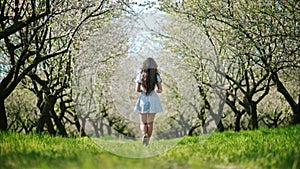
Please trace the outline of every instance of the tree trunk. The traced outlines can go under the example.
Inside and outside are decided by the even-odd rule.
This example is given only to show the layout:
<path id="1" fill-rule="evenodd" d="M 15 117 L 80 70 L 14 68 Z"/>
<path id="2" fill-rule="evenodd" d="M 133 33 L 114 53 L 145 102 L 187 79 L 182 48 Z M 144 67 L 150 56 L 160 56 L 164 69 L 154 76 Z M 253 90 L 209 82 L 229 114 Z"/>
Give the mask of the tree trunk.
<path id="1" fill-rule="evenodd" d="M 206 120 L 203 119 L 202 122 L 201 127 L 202 125 L 202 130 L 203 134 L 207 134 L 208 133 L 207 129 Z"/>
<path id="2" fill-rule="evenodd" d="M 99 127 L 100 136 L 104 136 L 105 135 L 103 127 L 104 127 L 103 121 L 103 117 L 100 117 L 99 124 L 100 122 Z"/>
<path id="3" fill-rule="evenodd" d="M 56 130 L 55 132 L 54 126 L 52 122 L 51 117 L 48 110 L 47 112 L 46 110 L 45 115 L 46 119 L 45 117 L 45 122 L 47 125 L 47 127 L 49 134 L 55 136 L 56 134 Z"/>
<path id="4" fill-rule="evenodd" d="M 42 106 L 38 108 L 40 109 L 42 115 L 38 122 L 37 131 L 38 132 L 42 132 L 44 127 L 44 124 L 47 124 L 47 128 L 50 135 L 56 135 L 56 134 L 53 123 L 52 122 L 51 117 L 49 111 L 50 113 L 51 106 L 47 101 L 46 103 L 42 103 L 41 105 Z"/>
<path id="5" fill-rule="evenodd" d="M 5 108 L 4 99 L 0 99 L 0 130 L 3 131 L 7 130 L 7 125 L 8 127 L 7 120 L 6 112 Z"/>
<path id="6" fill-rule="evenodd" d="M 259 128 L 258 123 L 257 111 L 257 107 L 256 102 L 255 104 L 252 100 L 250 103 L 251 108 L 250 106 L 251 110 L 251 115 L 252 129 L 254 130 Z"/>
<path id="7" fill-rule="evenodd" d="M 55 109 L 54 111 L 54 106 L 55 102 L 52 106 L 51 104 L 51 110 L 50 110 L 52 117 L 53 118 L 55 123 L 60 135 L 65 136 L 67 136 L 67 133 L 65 127 L 62 123 L 61 121 L 56 114 Z"/>
<path id="8" fill-rule="evenodd" d="M 57 101 L 57 97 L 54 95 L 50 95 L 50 97 L 49 95 L 47 99 L 47 103 L 49 106 L 49 112 L 54 121 L 55 124 L 59 132 L 62 136 L 67 136 L 67 133 L 65 127 L 62 123 L 60 119 L 56 114 L 55 109 L 54 111 L 55 104 Z"/>
<path id="9" fill-rule="evenodd" d="M 45 115 L 42 115 L 39 119 L 37 124 L 37 128 L 36 129 L 37 133 L 39 133 L 43 131 L 45 122 Z"/>
<path id="10" fill-rule="evenodd" d="M 217 123 L 217 127 L 219 131 L 220 132 L 224 132 L 225 129 L 223 123 L 222 124 L 222 120 L 221 118 L 218 124 Z"/>
<path id="11" fill-rule="evenodd" d="M 297 107 L 294 109 L 296 110 L 292 112 L 294 112 L 293 120 L 293 124 L 300 124 L 300 93 L 298 96 L 298 104 L 294 107 Z"/>
<path id="12" fill-rule="evenodd" d="M 97 119 L 95 123 L 94 120 L 91 125 L 92 125 L 93 129 L 94 133 L 93 131 L 93 136 L 100 137 L 100 134 L 99 133 Z"/>
<path id="13" fill-rule="evenodd" d="M 110 125 L 105 126 L 107 127 L 107 131 L 109 136 L 112 135 L 112 130 Z"/>
<path id="14" fill-rule="evenodd" d="M 298 104 L 296 103 L 286 88 L 280 80 L 277 73 L 273 73 L 272 78 L 272 79 L 275 83 L 277 88 L 277 91 L 281 93 L 289 104 L 293 112 L 293 115 L 292 124 L 300 124 L 300 94 L 299 96 L 299 100 Z"/>
<path id="15" fill-rule="evenodd" d="M 87 136 L 85 132 L 83 126 L 82 128 L 82 124 L 81 126 L 77 115 L 75 113 L 74 116 L 75 125 L 79 133 L 80 137 Z"/>
<path id="16" fill-rule="evenodd" d="M 240 124 L 241 118 L 243 114 L 241 113 L 237 113 L 236 119 L 235 122 L 235 131 L 238 132 L 241 130 Z"/>

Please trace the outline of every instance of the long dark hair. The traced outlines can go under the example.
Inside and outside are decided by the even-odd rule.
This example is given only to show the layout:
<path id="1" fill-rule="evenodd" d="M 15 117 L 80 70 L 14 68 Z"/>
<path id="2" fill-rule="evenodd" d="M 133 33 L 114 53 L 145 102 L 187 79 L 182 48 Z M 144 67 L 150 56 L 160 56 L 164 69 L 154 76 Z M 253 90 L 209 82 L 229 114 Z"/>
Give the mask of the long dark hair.
<path id="1" fill-rule="evenodd" d="M 145 91 L 146 95 L 149 95 L 155 88 L 156 83 L 157 85 L 157 75 L 159 75 L 157 68 L 157 65 L 153 58 L 147 58 L 143 63 L 142 72 L 141 70 L 142 80 L 142 85 Z"/>

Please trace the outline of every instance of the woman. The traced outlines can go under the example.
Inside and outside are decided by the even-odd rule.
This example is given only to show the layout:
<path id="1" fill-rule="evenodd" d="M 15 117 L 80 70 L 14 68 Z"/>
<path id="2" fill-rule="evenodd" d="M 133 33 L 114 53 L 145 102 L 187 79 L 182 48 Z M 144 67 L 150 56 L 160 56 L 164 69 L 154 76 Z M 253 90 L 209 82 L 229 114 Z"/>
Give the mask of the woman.
<path id="1" fill-rule="evenodd" d="M 136 91 L 141 93 L 137 101 L 134 111 L 139 113 L 140 119 L 140 128 L 142 132 L 143 135 L 142 140 L 143 145 L 148 145 L 152 134 L 153 128 L 153 123 L 155 116 L 156 113 L 158 113 L 162 112 L 162 108 L 159 97 L 158 97 L 157 93 L 161 93 L 162 91 L 162 80 L 159 73 L 158 72 L 157 67 L 158 67 L 154 59 L 152 58 L 148 58 L 143 62 L 142 69 L 138 74 L 135 81 L 136 83 Z"/>

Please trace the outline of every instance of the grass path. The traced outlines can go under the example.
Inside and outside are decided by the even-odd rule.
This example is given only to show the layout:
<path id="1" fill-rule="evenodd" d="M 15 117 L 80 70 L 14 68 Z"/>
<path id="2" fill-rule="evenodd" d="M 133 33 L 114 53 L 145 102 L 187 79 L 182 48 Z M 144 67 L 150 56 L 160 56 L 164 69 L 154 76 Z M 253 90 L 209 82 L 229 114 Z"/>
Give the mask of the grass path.
<path id="1" fill-rule="evenodd" d="M 253 131 L 244 131 L 237 133 L 229 131 L 222 133 L 215 133 L 208 136 L 190 137 L 186 137 L 180 140 L 180 142 L 167 151 L 163 151 L 158 155 L 147 158 L 129 158 L 115 155 L 107 151 L 88 138 L 71 138 L 51 137 L 47 135 L 33 134 L 26 135 L 10 132 L 0 132 L 0 169 L 38 168 L 75 169 L 87 168 L 88 169 L 99 168 L 112 169 L 117 168 L 144 169 L 173 169 L 204 168 L 233 168 L 231 169 L 249 168 L 300 169 L 300 125 L 283 128 L 273 129 L 268 130 L 264 129 Z M 110 147 L 114 146 L 124 152 L 131 154 L 140 146 L 140 142 L 133 141 L 129 144 L 108 143 Z M 164 140 L 151 143 L 152 149 L 154 151 L 162 150 L 163 147 L 174 142 L 174 140 Z"/>

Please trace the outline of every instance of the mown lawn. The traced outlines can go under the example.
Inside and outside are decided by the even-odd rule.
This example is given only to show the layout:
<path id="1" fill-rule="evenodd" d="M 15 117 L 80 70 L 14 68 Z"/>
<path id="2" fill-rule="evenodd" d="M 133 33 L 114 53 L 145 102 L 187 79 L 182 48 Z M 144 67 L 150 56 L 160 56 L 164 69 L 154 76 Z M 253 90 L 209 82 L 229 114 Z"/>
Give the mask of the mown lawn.
<path id="1" fill-rule="evenodd" d="M 47 135 L 33 134 L 26 135 L 10 132 L 0 132 L 0 168 L 17 168 L 32 169 L 37 168 L 74 169 L 85 168 L 90 169 L 102 168 L 109 169 L 113 168 L 148 169 L 169 169 L 208 168 L 229 168 L 233 169 L 248 168 L 300 169 L 300 125 L 283 128 L 273 129 L 263 129 L 255 131 L 244 131 L 237 133 L 229 131 L 222 133 L 216 133 L 206 136 L 202 136 L 186 137 L 182 139 L 174 146 L 168 148 L 155 156 L 147 158 L 129 158 L 116 155 L 111 153 L 88 138 L 71 138 L 51 137 Z M 116 141 L 115 146 L 131 154 L 140 147 L 140 141 L 133 141 L 120 145 Z M 155 151 L 161 150 L 169 144 L 174 145 L 174 140 L 163 140 L 159 141 L 155 141 L 148 147 Z M 108 141 L 109 146 L 112 147 L 112 143 Z"/>

